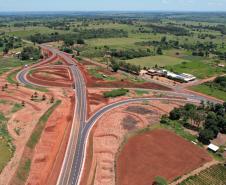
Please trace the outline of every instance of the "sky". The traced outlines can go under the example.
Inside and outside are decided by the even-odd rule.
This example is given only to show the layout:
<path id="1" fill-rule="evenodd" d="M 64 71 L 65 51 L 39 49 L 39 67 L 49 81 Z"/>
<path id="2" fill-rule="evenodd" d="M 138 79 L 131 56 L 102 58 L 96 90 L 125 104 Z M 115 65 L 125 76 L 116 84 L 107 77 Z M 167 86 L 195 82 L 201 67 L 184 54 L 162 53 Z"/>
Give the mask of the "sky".
<path id="1" fill-rule="evenodd" d="M 226 11 L 226 0 L 0 0 L 0 12 L 15 11 L 106 11 L 110 10 L 113 11 Z"/>

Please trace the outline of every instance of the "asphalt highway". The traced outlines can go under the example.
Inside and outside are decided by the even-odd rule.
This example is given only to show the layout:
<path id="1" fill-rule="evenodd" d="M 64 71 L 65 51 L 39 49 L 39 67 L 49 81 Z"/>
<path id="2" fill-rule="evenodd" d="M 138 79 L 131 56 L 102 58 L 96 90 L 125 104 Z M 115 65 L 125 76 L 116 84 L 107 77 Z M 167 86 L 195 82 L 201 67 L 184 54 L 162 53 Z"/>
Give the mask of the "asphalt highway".
<path id="1" fill-rule="evenodd" d="M 75 61 L 68 55 L 60 51 L 50 47 L 43 45 L 41 47 L 52 52 L 52 56 L 42 62 L 43 64 L 52 61 L 56 56 L 60 57 L 66 61 L 69 65 L 73 76 L 75 89 L 74 90 L 76 99 L 74 115 L 72 126 L 69 139 L 68 144 L 65 155 L 60 174 L 58 178 L 57 185 L 79 185 L 81 178 L 84 166 L 88 137 L 92 127 L 93 127 L 100 117 L 104 115 L 107 112 L 115 108 L 126 104 L 139 102 L 146 101 L 153 101 L 162 100 L 177 101 L 194 102 L 198 102 L 201 100 L 207 101 L 205 97 L 192 95 L 184 93 L 168 92 L 168 95 L 172 97 L 165 98 L 142 98 L 130 99 L 118 102 L 108 105 L 104 107 L 98 111 L 88 120 L 86 120 L 87 110 L 87 105 L 86 86 L 85 81 L 81 72 L 77 66 Z M 36 67 L 36 65 L 26 68 L 25 68 L 19 72 L 17 76 L 17 80 L 21 83 L 27 85 L 35 85 L 39 86 L 38 84 L 34 84 L 28 81 L 26 77 L 27 73 L 32 69 Z M 173 98 L 173 96 L 179 97 L 183 97 L 184 99 L 177 98 Z"/>

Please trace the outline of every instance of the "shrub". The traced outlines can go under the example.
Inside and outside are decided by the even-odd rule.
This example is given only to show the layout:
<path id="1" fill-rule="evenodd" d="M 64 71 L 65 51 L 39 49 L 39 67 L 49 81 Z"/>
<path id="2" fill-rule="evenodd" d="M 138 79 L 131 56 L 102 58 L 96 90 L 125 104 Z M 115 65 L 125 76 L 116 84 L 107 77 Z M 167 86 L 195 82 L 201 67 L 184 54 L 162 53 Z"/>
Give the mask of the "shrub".
<path id="1" fill-rule="evenodd" d="M 61 51 L 71 54 L 73 54 L 73 50 L 69 48 L 65 47 L 61 49 Z"/>
<path id="2" fill-rule="evenodd" d="M 166 179 L 162 177 L 158 176 L 156 177 L 155 178 L 155 179 L 153 183 L 153 185 L 167 185 L 168 184 Z"/>
<path id="3" fill-rule="evenodd" d="M 77 42 L 77 44 L 85 44 L 85 41 L 82 39 L 78 39 Z"/>
<path id="4" fill-rule="evenodd" d="M 174 109 L 170 112 L 170 114 L 169 118 L 172 120 L 179 120 L 181 115 L 180 114 L 180 109 L 176 108 Z"/>
<path id="5" fill-rule="evenodd" d="M 126 95 L 126 93 L 130 92 L 128 91 L 130 90 L 126 89 L 120 88 L 122 89 L 116 89 L 108 92 L 104 92 L 103 94 L 105 98 L 114 97 L 122 96 Z"/>

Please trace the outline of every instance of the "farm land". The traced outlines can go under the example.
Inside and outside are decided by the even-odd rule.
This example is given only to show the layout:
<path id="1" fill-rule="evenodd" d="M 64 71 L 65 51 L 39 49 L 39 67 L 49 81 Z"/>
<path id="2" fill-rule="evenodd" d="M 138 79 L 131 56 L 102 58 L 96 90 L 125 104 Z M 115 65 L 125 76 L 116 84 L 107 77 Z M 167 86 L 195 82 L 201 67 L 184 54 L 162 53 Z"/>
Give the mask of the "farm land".
<path id="1" fill-rule="evenodd" d="M 208 185 L 217 184 L 221 184 L 223 185 L 225 182 L 226 174 L 225 167 L 223 165 L 217 164 L 219 165 L 215 165 L 205 170 L 204 170 L 197 175 L 189 177 L 189 178 L 179 184 L 182 185 L 186 185 L 195 184 L 199 185 L 200 184 L 204 184 L 204 183 Z"/>

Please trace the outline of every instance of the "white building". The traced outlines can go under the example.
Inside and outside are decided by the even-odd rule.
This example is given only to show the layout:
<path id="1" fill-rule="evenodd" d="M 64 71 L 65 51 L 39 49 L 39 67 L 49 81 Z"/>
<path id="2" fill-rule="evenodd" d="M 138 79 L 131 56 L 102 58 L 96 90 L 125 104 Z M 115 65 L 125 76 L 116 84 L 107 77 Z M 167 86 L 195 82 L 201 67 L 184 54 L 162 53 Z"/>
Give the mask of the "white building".
<path id="1" fill-rule="evenodd" d="M 188 82 L 196 80 L 196 77 L 190 74 L 184 73 L 183 73 L 179 75 L 181 76 L 179 77 L 183 77 L 181 78 L 186 82 Z"/>
<path id="2" fill-rule="evenodd" d="M 208 145 L 208 149 L 214 152 L 217 152 L 219 149 L 219 147 L 213 144 L 209 144 L 211 145 Z"/>

